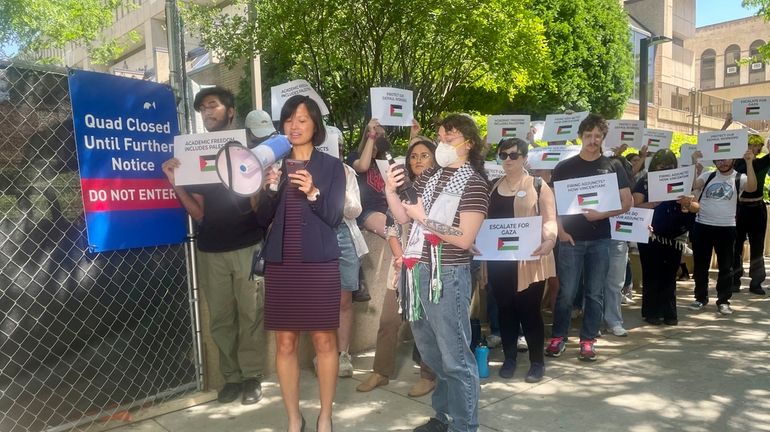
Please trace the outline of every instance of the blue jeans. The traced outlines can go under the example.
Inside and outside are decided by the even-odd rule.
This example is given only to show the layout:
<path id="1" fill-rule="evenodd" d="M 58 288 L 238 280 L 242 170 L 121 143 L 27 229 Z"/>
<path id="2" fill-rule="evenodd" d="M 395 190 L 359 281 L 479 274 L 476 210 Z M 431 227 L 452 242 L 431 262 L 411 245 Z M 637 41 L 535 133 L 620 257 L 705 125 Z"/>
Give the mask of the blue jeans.
<path id="1" fill-rule="evenodd" d="M 624 241 L 610 240 L 609 264 L 609 268 L 607 276 L 607 283 L 604 295 L 604 318 L 607 328 L 611 329 L 616 326 L 623 326 L 623 321 L 621 307 L 621 294 L 625 281 L 626 269 L 628 262 L 628 243 Z"/>
<path id="2" fill-rule="evenodd" d="M 559 246 L 559 256 L 557 273 L 559 277 L 560 288 L 557 297 L 552 333 L 553 337 L 568 337 L 572 307 L 584 267 L 586 271 L 584 281 L 584 311 L 580 339 L 595 339 L 598 333 L 603 314 L 604 294 L 606 289 L 609 264 L 610 239 L 605 239 L 587 241 L 576 241 L 574 246 L 567 242 L 561 242 Z"/>
<path id="3" fill-rule="evenodd" d="M 478 428 L 478 407 L 480 388 L 478 370 L 474 356 L 469 347 L 471 336 L 469 311 L 471 295 L 471 278 L 469 265 L 442 265 L 441 278 L 443 285 L 442 296 L 436 305 L 429 300 L 430 270 L 428 265 L 420 263 L 420 298 L 424 311 L 424 317 L 412 323 L 412 331 L 423 361 L 435 372 L 437 382 L 432 397 L 432 406 L 436 412 L 436 418 L 449 425 L 449 432 L 475 432 Z"/>

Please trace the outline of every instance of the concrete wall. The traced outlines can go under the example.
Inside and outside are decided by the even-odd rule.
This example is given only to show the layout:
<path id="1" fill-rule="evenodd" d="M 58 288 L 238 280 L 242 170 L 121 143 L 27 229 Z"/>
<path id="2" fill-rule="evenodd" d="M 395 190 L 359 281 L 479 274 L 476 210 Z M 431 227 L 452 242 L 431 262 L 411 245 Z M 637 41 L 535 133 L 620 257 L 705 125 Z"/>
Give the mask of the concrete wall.
<path id="1" fill-rule="evenodd" d="M 364 232 L 364 236 L 370 251 L 363 259 L 362 265 L 363 273 L 370 291 L 371 299 L 368 303 L 354 303 L 354 320 L 350 352 L 356 353 L 372 349 L 375 344 L 382 302 L 387 284 L 390 279 L 392 272 L 390 265 L 392 258 L 391 253 L 384 240 L 372 234 Z M 204 384 L 206 389 L 218 389 L 224 384 L 218 368 L 218 351 L 210 335 L 209 329 L 208 308 L 205 298 L 201 293 L 199 300 L 201 311 L 201 319 L 204 359 Z M 314 353 L 312 344 L 307 334 L 303 334 L 300 343 L 300 356 L 301 366 L 305 368 L 311 368 Z M 267 355 L 267 367 L 266 373 L 273 373 L 275 365 L 274 357 L 275 353 L 274 339 L 269 331 L 265 348 Z M 255 282 L 261 291 L 262 280 Z"/>

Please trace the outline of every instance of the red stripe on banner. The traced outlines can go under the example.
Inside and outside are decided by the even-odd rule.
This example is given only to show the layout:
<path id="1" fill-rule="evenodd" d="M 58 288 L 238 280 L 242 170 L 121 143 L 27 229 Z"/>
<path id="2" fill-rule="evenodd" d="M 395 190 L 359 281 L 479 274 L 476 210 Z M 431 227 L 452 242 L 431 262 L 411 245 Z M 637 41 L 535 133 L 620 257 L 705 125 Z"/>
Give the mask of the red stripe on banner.
<path id="1" fill-rule="evenodd" d="M 166 179 L 81 179 L 81 183 L 85 212 L 91 212 L 133 210 L 142 210 L 180 208 L 180 204 L 171 186 Z"/>

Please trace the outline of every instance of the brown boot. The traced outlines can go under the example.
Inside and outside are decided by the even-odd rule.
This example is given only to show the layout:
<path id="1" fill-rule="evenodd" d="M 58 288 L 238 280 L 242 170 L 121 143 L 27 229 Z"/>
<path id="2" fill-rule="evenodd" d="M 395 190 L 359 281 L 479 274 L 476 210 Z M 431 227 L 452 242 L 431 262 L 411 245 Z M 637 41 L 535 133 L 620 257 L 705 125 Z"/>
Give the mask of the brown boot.
<path id="1" fill-rule="evenodd" d="M 379 386 L 388 385 L 389 381 L 388 377 L 386 377 L 375 372 L 372 372 L 367 378 L 356 387 L 356 390 L 360 392 L 368 392 Z"/>
<path id="2" fill-rule="evenodd" d="M 421 378 L 419 382 L 412 387 L 408 393 L 408 397 L 420 397 L 425 395 L 429 393 L 434 390 L 436 384 L 434 380 L 430 380 L 425 378 Z"/>

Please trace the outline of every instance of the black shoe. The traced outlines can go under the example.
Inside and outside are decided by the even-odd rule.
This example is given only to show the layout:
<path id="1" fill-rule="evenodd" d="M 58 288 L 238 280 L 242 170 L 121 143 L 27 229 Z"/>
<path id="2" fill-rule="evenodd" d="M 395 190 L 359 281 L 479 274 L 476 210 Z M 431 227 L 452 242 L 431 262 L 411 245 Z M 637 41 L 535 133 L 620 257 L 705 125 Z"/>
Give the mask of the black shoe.
<path id="1" fill-rule="evenodd" d="M 664 323 L 664 319 L 659 317 L 647 317 L 643 319 L 649 324 L 657 326 L 657 325 L 661 325 Z"/>
<path id="2" fill-rule="evenodd" d="M 502 378 L 509 379 L 513 377 L 517 364 L 516 359 L 505 359 L 503 364 L 499 371 L 499 376 Z"/>
<path id="3" fill-rule="evenodd" d="M 532 363 L 525 379 L 525 382 L 530 383 L 535 383 L 540 381 L 543 379 L 545 371 L 544 363 Z"/>
<path id="4" fill-rule="evenodd" d="M 448 432 L 448 425 L 435 418 L 431 418 L 427 423 L 417 427 L 412 432 Z"/>
<path id="5" fill-rule="evenodd" d="M 668 326 L 674 326 L 678 325 L 678 319 L 676 318 L 665 318 L 663 321 L 664 324 Z"/>
<path id="6" fill-rule="evenodd" d="M 222 389 L 218 392 L 217 399 L 219 403 L 229 403 L 235 401 L 241 393 L 241 383 L 226 383 Z"/>
<path id="7" fill-rule="evenodd" d="M 367 302 L 371 300 L 371 297 L 369 293 L 368 289 L 364 288 L 363 284 L 359 285 L 359 289 L 352 292 L 352 302 Z"/>
<path id="8" fill-rule="evenodd" d="M 750 287 L 749 290 L 750 293 L 758 295 L 762 295 L 762 296 L 766 295 L 766 293 L 764 289 L 760 287 Z"/>
<path id="9" fill-rule="evenodd" d="M 254 378 L 245 380 L 242 384 L 243 390 L 241 405 L 249 405 L 258 403 L 262 399 L 263 395 L 260 381 Z"/>

